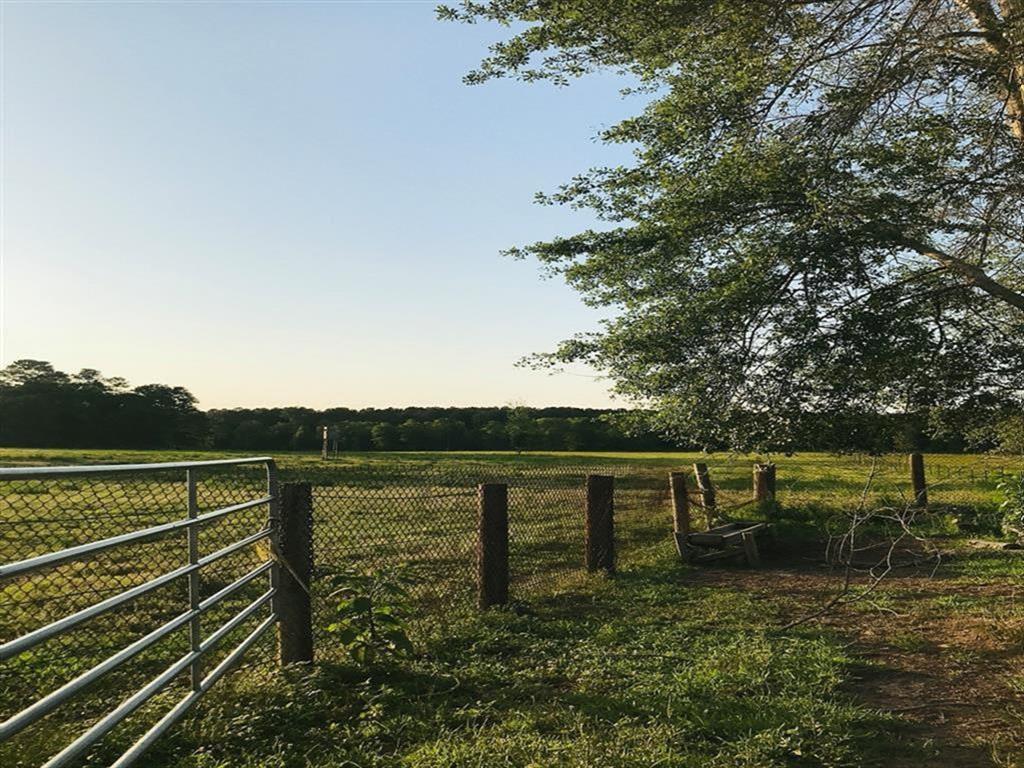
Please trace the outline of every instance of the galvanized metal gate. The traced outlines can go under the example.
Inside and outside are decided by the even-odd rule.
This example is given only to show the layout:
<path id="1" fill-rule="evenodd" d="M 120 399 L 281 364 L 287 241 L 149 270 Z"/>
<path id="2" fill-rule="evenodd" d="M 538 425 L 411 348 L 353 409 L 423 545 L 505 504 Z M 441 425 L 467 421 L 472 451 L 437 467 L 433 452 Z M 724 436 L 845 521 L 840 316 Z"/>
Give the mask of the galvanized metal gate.
<path id="1" fill-rule="evenodd" d="M 45 768 L 64 766 L 78 758 L 180 676 L 189 675 L 188 691 L 112 764 L 120 768 L 131 765 L 272 628 L 278 619 L 277 592 L 280 574 L 276 556 L 279 498 L 276 465 L 269 456 L 212 461 L 86 466 L 0 468 L 0 499 L 18 498 L 23 493 L 28 508 L 34 494 L 48 493 L 45 483 L 58 483 L 74 490 L 90 482 L 126 490 L 118 496 L 128 498 L 132 490 L 149 489 L 149 499 L 157 498 L 147 477 L 180 477 L 180 481 L 162 480 L 175 492 L 159 495 L 159 513 L 144 509 L 146 497 L 129 501 L 130 515 L 158 514 L 170 520 L 16 559 L 10 556 L 19 547 L 16 536 L 6 537 L 0 550 L 0 587 L 5 593 L 31 598 L 51 591 L 58 600 L 62 593 L 77 593 L 66 586 L 67 581 L 45 582 L 48 574 L 64 568 L 88 580 L 88 561 L 122 548 L 140 547 L 144 541 L 167 551 L 169 558 L 146 562 L 152 572 L 167 568 L 152 578 L 0 642 L 0 665 L 7 665 L 51 641 L 118 611 L 120 616 L 142 597 L 187 583 L 187 601 L 176 615 L 11 715 L 0 724 L 0 745 L 172 634 L 188 627 L 188 651 L 90 724 L 86 730 L 50 756 Z M 199 579 L 205 568 L 243 552 L 247 558 L 244 573 L 203 598 Z M 248 471 L 248 486 L 239 482 L 229 488 L 222 482 L 206 492 L 215 508 L 203 510 L 198 496 L 200 482 L 229 467 Z M 203 618 L 229 607 L 263 578 L 268 580 L 260 595 L 215 627 L 205 627 Z M 210 669 L 204 669 L 212 653 L 230 633 L 258 620 L 255 627 Z M 203 527 L 223 525 L 220 545 L 228 534 L 231 541 L 204 555 L 198 541 Z M 245 511 L 266 508 L 256 530 L 240 530 L 228 523 Z M 182 565 L 173 568 L 172 551 L 184 556 Z M 19 523 L 18 510 L 8 510 L 12 527 Z M 268 544 L 253 567 L 252 559 L 260 544 Z M 176 531 L 185 533 L 184 542 L 167 538 Z M 102 528 L 78 528 L 102 533 Z M 184 597 L 184 589 L 179 589 L 176 599 Z M 261 473 L 260 489 L 254 485 Z M 61 539 L 75 535 L 64 531 Z M 225 496 L 234 503 L 222 504 Z"/>

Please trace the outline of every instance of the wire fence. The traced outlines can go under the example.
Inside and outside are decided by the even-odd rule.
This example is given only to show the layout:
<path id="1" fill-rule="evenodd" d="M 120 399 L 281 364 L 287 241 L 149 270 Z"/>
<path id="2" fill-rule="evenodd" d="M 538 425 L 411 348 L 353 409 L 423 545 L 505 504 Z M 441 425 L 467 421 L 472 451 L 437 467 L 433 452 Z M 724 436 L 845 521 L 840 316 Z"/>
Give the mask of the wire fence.
<path id="1" fill-rule="evenodd" d="M 327 629 L 331 614 L 331 574 L 347 568 L 366 573 L 399 573 L 408 580 L 416 614 L 415 631 L 425 633 L 438 630 L 454 614 L 470 612 L 477 601 L 478 485 L 497 482 L 508 487 L 510 599 L 520 602 L 568 589 L 585 576 L 583 536 L 586 475 L 607 474 L 617 477 L 616 512 L 621 550 L 628 554 L 632 545 L 654 539 L 651 530 L 640 536 L 632 520 L 646 514 L 651 521 L 659 517 L 657 507 L 652 516 L 651 499 L 660 504 L 667 496 L 661 476 L 626 466 L 517 463 L 508 460 L 500 462 L 447 461 L 362 462 L 328 468 L 305 478 L 313 481 L 314 623 L 318 653 L 329 655 L 337 644 Z"/>
<path id="2" fill-rule="evenodd" d="M 776 466 L 777 485 L 776 499 L 783 510 L 795 514 L 843 512 L 857 507 L 904 506 L 916 498 L 907 454 L 874 456 L 859 455 L 799 454 L 792 456 L 709 455 L 698 459 L 708 465 L 721 509 L 745 509 L 752 498 L 752 471 L 754 462 L 771 460 Z M 997 454 L 925 454 L 923 458 L 928 505 L 931 510 L 960 521 L 966 530 L 974 526 L 992 533 L 1005 495 L 1001 485 L 1024 472 L 1024 458 Z M 679 469 L 692 470 L 691 464 L 680 464 Z"/>

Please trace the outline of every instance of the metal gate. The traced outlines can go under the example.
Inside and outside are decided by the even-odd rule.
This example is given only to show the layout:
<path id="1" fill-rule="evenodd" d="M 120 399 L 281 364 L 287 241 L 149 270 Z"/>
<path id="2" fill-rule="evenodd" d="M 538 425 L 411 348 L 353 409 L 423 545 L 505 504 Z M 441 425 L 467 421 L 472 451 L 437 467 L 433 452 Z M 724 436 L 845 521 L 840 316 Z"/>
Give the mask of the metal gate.
<path id="1" fill-rule="evenodd" d="M 278 619 L 276 596 L 280 573 L 275 559 L 279 495 L 275 462 L 269 457 L 194 462 L 54 467 L 0 468 L 0 670 L 8 680 L 7 688 L 30 692 L 31 700 L 0 723 L 0 747 L 47 716 L 75 697 L 162 642 L 174 652 L 174 661 L 145 683 L 132 679 L 133 692 L 108 711 L 89 717 L 86 729 L 49 757 L 45 768 L 64 766 L 90 750 L 107 734 L 172 684 L 182 687 L 183 694 L 112 764 L 119 768 L 130 765 L 258 642 Z M 75 632 L 91 632 L 73 653 L 57 649 L 48 658 L 44 649 Z M 101 647 L 111 641 L 114 652 L 80 672 L 76 667 L 91 649 Z M 218 649 L 230 634 L 256 624 L 228 653 Z M 94 566 L 105 559 L 112 566 L 99 584 Z M 230 563 L 240 574 L 205 576 Z M 159 603 L 142 610 L 140 604 L 159 596 Z M 211 594 L 202 594 L 201 579 L 212 586 Z M 205 553 L 200 542 L 216 545 Z M 60 679 L 64 666 L 73 671 Z M 126 579 L 146 580 L 129 585 Z"/>

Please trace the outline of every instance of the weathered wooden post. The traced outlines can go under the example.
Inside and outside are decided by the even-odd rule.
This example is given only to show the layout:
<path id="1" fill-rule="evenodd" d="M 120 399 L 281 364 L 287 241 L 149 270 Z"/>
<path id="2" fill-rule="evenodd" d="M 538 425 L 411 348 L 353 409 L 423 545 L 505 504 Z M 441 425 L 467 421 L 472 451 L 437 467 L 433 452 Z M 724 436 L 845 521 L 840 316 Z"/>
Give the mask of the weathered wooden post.
<path id="1" fill-rule="evenodd" d="M 308 483 L 287 483 L 280 486 L 280 526 L 277 538 L 279 569 L 278 594 L 275 603 L 278 616 L 278 641 L 279 663 L 283 665 L 313 661 L 313 641 L 311 599 L 312 553 L 312 486 Z"/>
<path id="2" fill-rule="evenodd" d="M 673 530 L 677 552 L 683 559 L 688 561 L 690 553 L 686 538 L 690 532 L 690 518 L 689 499 L 685 473 L 679 472 L 674 472 L 669 474 L 671 496 L 673 512 Z"/>
<path id="3" fill-rule="evenodd" d="M 322 428 L 322 438 L 321 457 L 324 461 L 328 460 L 329 454 L 328 455 L 329 439 L 329 431 L 328 426 L 324 425 Z"/>
<path id="4" fill-rule="evenodd" d="M 772 463 L 762 464 L 758 463 L 753 466 L 753 486 L 754 500 L 758 502 L 758 506 L 764 511 L 771 512 L 774 506 L 776 494 L 776 465 Z"/>
<path id="5" fill-rule="evenodd" d="M 925 476 L 925 471 L 924 458 L 922 454 L 915 452 L 910 455 L 910 468 L 911 478 L 914 496 L 913 506 L 922 508 L 927 507 L 928 503 L 927 488 Z"/>
<path id="6" fill-rule="evenodd" d="M 716 494 L 711 479 L 709 469 L 706 463 L 695 463 L 693 467 L 698 489 L 701 495 L 701 502 L 706 516 L 707 528 L 710 529 L 714 526 L 717 516 L 716 505 Z"/>
<path id="7" fill-rule="evenodd" d="M 478 488 L 479 517 L 477 554 L 478 572 L 478 608 L 484 609 L 497 605 L 505 605 L 508 601 L 509 584 L 508 509 L 508 490 L 506 484 L 480 484 Z"/>
<path id="8" fill-rule="evenodd" d="M 615 572 L 614 519 L 614 480 L 613 476 L 597 475 L 588 475 L 586 479 L 586 521 L 585 540 L 586 566 L 589 571 L 603 570 L 610 574 Z"/>

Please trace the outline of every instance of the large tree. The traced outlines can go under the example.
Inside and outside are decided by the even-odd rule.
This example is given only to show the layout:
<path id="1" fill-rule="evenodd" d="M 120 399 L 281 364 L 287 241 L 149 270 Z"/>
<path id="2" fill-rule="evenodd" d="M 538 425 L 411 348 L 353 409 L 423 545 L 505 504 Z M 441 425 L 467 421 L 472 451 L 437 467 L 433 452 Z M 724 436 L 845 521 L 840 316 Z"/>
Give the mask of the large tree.
<path id="1" fill-rule="evenodd" d="M 602 332 L 575 337 L 541 360 L 551 363 L 586 361 L 609 372 L 620 394 L 655 406 L 659 427 L 669 434 L 746 447 L 784 447 L 801 442 L 806 415 L 847 412 L 968 412 L 1020 403 L 1024 379 L 1024 0 L 493 0 L 438 10 L 445 19 L 501 21 L 513 30 L 467 79 L 475 84 L 501 75 L 562 83 L 600 69 L 624 73 L 647 98 L 640 113 L 602 132 L 602 140 L 636 147 L 631 166 L 594 169 L 572 180 L 546 200 L 595 210 L 610 227 L 516 249 L 562 275 L 592 303 L 619 310 Z"/>

